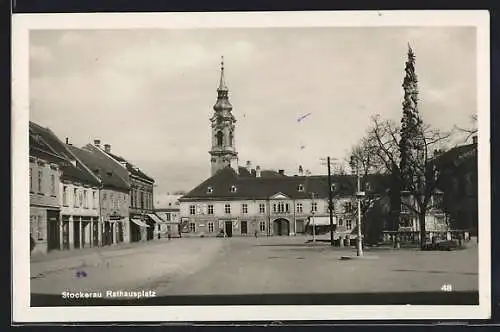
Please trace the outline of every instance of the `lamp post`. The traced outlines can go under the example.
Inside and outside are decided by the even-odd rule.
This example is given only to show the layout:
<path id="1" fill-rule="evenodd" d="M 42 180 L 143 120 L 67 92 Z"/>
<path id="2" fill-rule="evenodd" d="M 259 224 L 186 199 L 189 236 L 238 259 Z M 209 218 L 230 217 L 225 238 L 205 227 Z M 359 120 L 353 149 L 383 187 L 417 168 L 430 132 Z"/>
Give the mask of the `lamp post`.
<path id="1" fill-rule="evenodd" d="M 315 214 L 314 207 L 314 197 L 315 193 L 313 191 L 311 194 L 312 199 L 311 210 L 312 228 L 313 243 L 317 242 L 316 241 L 316 234 L 315 227 L 314 212 Z"/>
<path id="2" fill-rule="evenodd" d="M 363 256 L 362 240 L 361 223 L 361 199 L 366 195 L 361 189 L 361 175 L 359 171 L 359 167 L 358 160 L 353 156 L 351 156 L 351 162 L 350 162 L 353 174 L 355 174 L 357 178 L 357 190 L 356 194 L 357 200 L 357 238 L 357 256 Z"/>

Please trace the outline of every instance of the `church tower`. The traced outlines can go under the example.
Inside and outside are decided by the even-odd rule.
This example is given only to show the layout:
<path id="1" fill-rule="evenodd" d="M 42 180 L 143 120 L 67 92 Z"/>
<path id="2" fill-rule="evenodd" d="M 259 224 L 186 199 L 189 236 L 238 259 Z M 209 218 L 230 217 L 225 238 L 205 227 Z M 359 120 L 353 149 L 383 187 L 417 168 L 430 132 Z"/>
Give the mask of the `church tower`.
<path id="1" fill-rule="evenodd" d="M 212 147 L 209 152 L 211 156 L 211 173 L 212 177 L 217 171 L 226 167 L 232 167 L 238 174 L 238 162 L 234 136 L 235 126 L 236 120 L 232 113 L 232 107 L 228 95 L 229 91 L 226 85 L 224 75 L 224 60 L 222 56 L 221 66 L 221 70 L 219 86 L 217 90 L 217 100 L 213 108 L 214 109 L 214 113 L 210 120 L 211 124 Z"/>

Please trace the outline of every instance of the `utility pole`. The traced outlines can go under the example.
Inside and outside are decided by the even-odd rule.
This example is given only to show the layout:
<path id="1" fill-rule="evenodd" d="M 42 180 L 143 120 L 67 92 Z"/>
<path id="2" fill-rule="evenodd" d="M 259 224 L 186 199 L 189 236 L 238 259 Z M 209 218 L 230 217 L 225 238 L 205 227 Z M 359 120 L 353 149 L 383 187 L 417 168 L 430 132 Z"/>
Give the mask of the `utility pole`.
<path id="1" fill-rule="evenodd" d="M 330 158 L 329 156 L 327 157 L 328 175 L 329 196 L 328 207 L 329 205 L 329 212 L 330 232 L 330 240 L 331 246 L 334 246 L 334 241 L 333 220 L 333 195 L 332 188 L 331 171 Z"/>

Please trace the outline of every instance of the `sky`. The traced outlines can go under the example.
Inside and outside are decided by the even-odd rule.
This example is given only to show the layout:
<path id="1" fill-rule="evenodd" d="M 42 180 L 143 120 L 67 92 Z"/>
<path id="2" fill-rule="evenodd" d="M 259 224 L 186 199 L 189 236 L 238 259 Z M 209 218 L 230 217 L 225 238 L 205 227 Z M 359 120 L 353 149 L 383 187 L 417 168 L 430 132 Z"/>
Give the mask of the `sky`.
<path id="1" fill-rule="evenodd" d="M 470 116 L 477 111 L 476 83 L 476 30 L 468 27 L 448 27 L 402 28 L 395 27 L 343 28 L 339 27 L 309 28 L 184 29 L 86 30 L 31 30 L 30 35 L 30 120 L 51 129 L 63 140 L 67 137 L 73 145 L 82 146 L 98 139 L 111 145 L 112 152 L 120 155 L 139 167 L 156 181 L 156 193 L 160 195 L 179 190 L 189 191 L 210 176 L 210 118 L 213 112 L 220 72 L 220 57 L 224 55 L 226 80 L 236 121 L 235 140 L 241 166 L 248 160 L 264 169 L 284 169 L 287 175 L 296 174 L 299 164 L 314 174 L 326 174 L 326 168 L 320 159 L 328 156 L 344 161 L 352 146 L 362 138 L 370 124 L 370 117 L 377 114 L 398 122 L 401 116 L 402 87 L 408 42 L 415 53 L 420 92 L 419 108 L 424 122 L 443 130 L 449 130 L 454 126 L 471 127 Z"/>

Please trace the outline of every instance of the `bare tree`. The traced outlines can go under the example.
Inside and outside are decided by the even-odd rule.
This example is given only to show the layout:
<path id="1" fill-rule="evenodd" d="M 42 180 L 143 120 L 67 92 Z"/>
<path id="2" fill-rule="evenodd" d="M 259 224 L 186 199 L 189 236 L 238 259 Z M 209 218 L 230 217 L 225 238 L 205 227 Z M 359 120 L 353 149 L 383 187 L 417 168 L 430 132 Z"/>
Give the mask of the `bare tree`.
<path id="1" fill-rule="evenodd" d="M 454 128 L 456 130 L 460 133 L 465 135 L 464 143 L 465 142 L 467 141 L 472 137 L 478 134 L 477 123 L 477 114 L 475 113 L 470 116 L 470 120 L 472 123 L 471 127 L 467 128 L 463 128 L 455 125 Z"/>
<path id="2" fill-rule="evenodd" d="M 390 200 L 389 222 L 391 230 L 398 230 L 402 205 L 419 218 L 421 245 L 425 245 L 425 217 L 431 207 L 432 199 L 440 182 L 441 173 L 438 168 L 435 152 L 446 148 L 451 133 L 444 133 L 427 125 L 422 125 L 422 153 L 412 154 L 407 158 L 407 164 L 414 174 L 405 180 L 401 175 L 400 168 L 400 152 L 399 148 L 400 136 L 400 128 L 395 122 L 383 119 L 377 115 L 372 117 L 372 124 L 364 138 L 352 150 L 352 154 L 359 160 L 363 176 L 370 174 L 386 174 L 389 179 L 389 189 L 388 193 Z M 362 214 L 366 213 L 374 201 L 367 201 L 362 208 Z"/>

